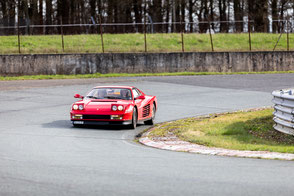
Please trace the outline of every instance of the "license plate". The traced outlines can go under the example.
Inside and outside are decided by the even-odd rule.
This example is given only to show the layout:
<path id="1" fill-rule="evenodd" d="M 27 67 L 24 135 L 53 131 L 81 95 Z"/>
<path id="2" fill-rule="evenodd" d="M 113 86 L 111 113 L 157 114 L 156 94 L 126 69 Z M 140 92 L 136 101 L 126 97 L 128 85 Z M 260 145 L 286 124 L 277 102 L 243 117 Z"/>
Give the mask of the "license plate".
<path id="1" fill-rule="evenodd" d="M 84 124 L 84 121 L 73 121 L 73 124 Z"/>

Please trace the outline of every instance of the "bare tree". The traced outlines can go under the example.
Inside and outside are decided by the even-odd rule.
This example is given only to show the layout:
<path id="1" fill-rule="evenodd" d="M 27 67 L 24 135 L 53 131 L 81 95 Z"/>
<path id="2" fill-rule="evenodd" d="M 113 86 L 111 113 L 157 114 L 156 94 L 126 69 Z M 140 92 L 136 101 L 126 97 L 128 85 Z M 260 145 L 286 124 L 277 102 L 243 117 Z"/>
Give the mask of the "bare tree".
<path id="1" fill-rule="evenodd" d="M 259 32 L 268 32 L 271 28 L 273 32 L 280 32 L 284 27 L 284 23 L 272 22 L 270 29 L 269 26 L 269 19 L 276 20 L 280 20 L 291 19 L 286 14 L 289 9 L 293 10 L 294 4 L 293 0 L 194 0 L 0 0 L 0 22 L 6 26 L 14 26 L 16 23 L 16 18 L 20 16 L 22 25 L 37 24 L 45 24 L 49 25 L 62 23 L 65 24 L 91 23 L 91 17 L 94 17 L 95 21 L 98 22 L 98 15 L 100 15 L 103 23 L 143 23 L 145 14 L 144 10 L 146 1 L 146 14 L 155 22 L 174 22 L 173 24 L 161 25 L 154 25 L 154 32 L 177 32 L 181 31 L 180 20 L 184 23 L 189 22 L 189 25 L 184 25 L 186 31 L 193 32 L 197 30 L 202 33 L 206 33 L 209 27 L 220 32 L 227 32 L 232 29 L 238 32 L 242 32 L 244 28 L 243 20 L 246 15 L 254 21 L 252 30 Z M 109 26 L 103 28 L 107 33 L 143 32 L 142 25 L 130 25 L 128 26 Z M 73 34 L 89 32 L 89 27 L 73 27 L 71 28 L 65 28 L 65 32 Z M 57 28 L 46 28 L 45 34 L 56 32 Z M 237 21 L 233 26 L 229 23 L 224 21 L 233 20 Z M 43 28 L 39 31 L 34 30 L 34 33 L 43 33 Z M 219 21 L 216 23 L 212 23 L 209 26 L 209 21 Z M 91 32 L 97 32 L 97 29 L 91 28 Z M 15 31 L 5 30 L 6 34 Z M 199 24 L 190 24 L 199 21 Z M 18 16 L 15 14 L 18 9 Z"/>
<path id="2" fill-rule="evenodd" d="M 242 32 L 243 28 L 243 22 L 239 22 L 239 21 L 243 21 L 243 17 L 242 2 L 239 0 L 234 0 L 234 20 L 238 22 L 235 22 L 235 28 L 237 32 Z"/>

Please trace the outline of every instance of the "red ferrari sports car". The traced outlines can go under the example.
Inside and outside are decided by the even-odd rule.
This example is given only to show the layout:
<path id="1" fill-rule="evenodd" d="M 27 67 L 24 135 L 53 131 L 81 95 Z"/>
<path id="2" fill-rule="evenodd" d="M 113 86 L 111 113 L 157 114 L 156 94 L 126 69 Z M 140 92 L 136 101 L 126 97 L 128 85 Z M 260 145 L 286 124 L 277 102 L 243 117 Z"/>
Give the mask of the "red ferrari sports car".
<path id="1" fill-rule="evenodd" d="M 138 122 L 143 122 L 149 125 L 153 125 L 154 123 L 155 114 L 158 108 L 156 96 L 152 96 L 146 95 L 140 90 L 135 87 L 127 86 L 99 86 L 94 88 L 84 97 L 78 94 L 73 97 L 82 99 L 74 103 L 71 108 L 70 114 L 72 123 L 74 126 L 81 125 L 128 125 L 130 128 L 135 129 Z"/>

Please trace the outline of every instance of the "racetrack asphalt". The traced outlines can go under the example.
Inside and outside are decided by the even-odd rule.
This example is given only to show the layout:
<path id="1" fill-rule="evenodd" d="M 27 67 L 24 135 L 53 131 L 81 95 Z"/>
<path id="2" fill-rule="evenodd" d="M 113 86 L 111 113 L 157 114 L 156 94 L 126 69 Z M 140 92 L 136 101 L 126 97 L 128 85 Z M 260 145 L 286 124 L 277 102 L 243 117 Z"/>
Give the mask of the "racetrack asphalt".
<path id="1" fill-rule="evenodd" d="M 179 152 L 173 152 L 146 147 L 133 141 L 134 136 L 148 127 L 144 125 L 139 126 L 135 131 L 119 127 L 97 127 L 73 128 L 69 121 L 69 110 L 71 105 L 75 100 L 72 95 L 79 93 L 83 95 L 94 86 L 111 84 L 116 85 L 131 85 L 136 86 L 147 94 L 157 95 L 159 107 L 156 119 L 157 123 L 193 116 L 266 106 L 271 106 L 271 91 L 294 86 L 294 74 L 236 75 L 212 76 L 188 76 L 116 78 L 77 80 L 7 81 L 0 82 L 0 195 L 103 195 L 293 195 L 294 187 L 293 162 L 289 161 L 250 159 L 202 155 Z"/>

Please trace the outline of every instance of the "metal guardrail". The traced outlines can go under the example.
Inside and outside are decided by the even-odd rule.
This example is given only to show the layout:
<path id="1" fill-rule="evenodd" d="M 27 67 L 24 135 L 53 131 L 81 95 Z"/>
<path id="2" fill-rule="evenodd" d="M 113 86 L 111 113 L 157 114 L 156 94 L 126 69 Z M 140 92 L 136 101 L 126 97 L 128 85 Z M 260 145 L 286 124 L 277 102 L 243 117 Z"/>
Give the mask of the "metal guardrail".
<path id="1" fill-rule="evenodd" d="M 274 129 L 280 132 L 286 133 L 287 134 L 294 135 L 294 89 L 284 89 L 286 90 L 275 91 L 271 92 L 274 97 L 272 101 L 275 105 L 274 107 L 275 111 L 273 112 L 274 116 L 273 120 L 275 121 Z"/>

